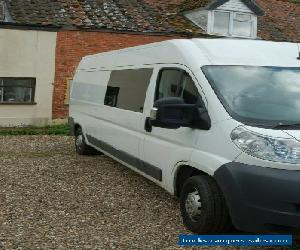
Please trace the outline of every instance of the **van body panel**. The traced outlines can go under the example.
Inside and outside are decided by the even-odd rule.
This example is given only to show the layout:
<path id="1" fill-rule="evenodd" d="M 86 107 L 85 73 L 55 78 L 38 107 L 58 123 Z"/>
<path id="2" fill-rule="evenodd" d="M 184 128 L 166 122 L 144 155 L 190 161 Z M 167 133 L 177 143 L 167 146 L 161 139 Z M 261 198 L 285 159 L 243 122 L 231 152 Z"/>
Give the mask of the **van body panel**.
<path id="1" fill-rule="evenodd" d="M 102 142 L 112 145 L 118 150 L 125 152 L 134 157 L 140 160 L 140 152 L 139 148 L 143 133 L 141 130 L 142 114 L 129 111 L 125 111 L 108 107 L 104 107 L 100 108 L 96 107 L 94 111 L 95 113 L 90 124 L 94 124 L 87 133 L 90 135 L 96 135 L 100 137 Z M 102 114 L 100 116 L 95 114 Z"/>
<path id="2" fill-rule="evenodd" d="M 240 65 L 263 66 L 272 66 L 295 67 L 299 67 L 299 60 L 296 59 L 298 55 L 297 43 L 279 42 L 272 42 L 268 41 L 229 39 L 225 39 L 221 42 L 217 39 L 193 39 L 194 43 L 205 53 L 211 62 L 211 65 Z"/>
<path id="3" fill-rule="evenodd" d="M 220 101 L 219 100 L 210 84 L 200 68 L 196 70 L 198 71 L 193 72 L 202 91 L 204 97 L 206 101 L 206 107 L 210 116 L 211 122 L 213 124 L 232 119 L 228 113 L 224 112 L 224 108 Z"/>
<path id="4" fill-rule="evenodd" d="M 296 59 L 298 55 L 297 44 L 233 39 L 178 39 L 93 55 L 87 56 L 82 59 L 76 72 L 71 89 L 70 108 L 70 124 L 72 129 L 77 125 L 81 126 L 88 145 L 101 151 L 164 188 L 174 195 L 178 170 L 182 166 L 189 166 L 197 169 L 216 179 L 223 191 L 235 224 L 238 228 L 253 231 L 265 229 L 264 225 L 257 223 L 251 224 L 251 220 L 243 217 L 252 206 L 256 206 L 260 201 L 254 203 L 255 197 L 268 196 L 269 184 L 274 179 L 278 185 L 284 185 L 292 202 L 299 202 L 292 187 L 300 184 L 295 178 L 300 170 L 300 164 L 290 164 L 259 159 L 244 152 L 233 141 L 231 132 L 241 127 L 257 134 L 272 138 L 300 140 L 299 130 L 284 130 L 245 125 L 242 121 L 237 121 L 226 110 L 203 71 L 206 66 L 216 65 L 220 66 L 229 65 L 291 67 L 300 67 L 300 61 Z M 181 127 L 177 129 L 169 129 L 153 126 L 151 130 L 146 132 L 145 124 L 150 115 L 155 103 L 157 88 L 161 69 L 172 68 L 183 70 L 192 80 L 207 112 L 211 121 L 211 127 L 208 131 L 187 127 Z M 146 93 L 144 105 L 139 112 L 126 109 L 111 105 L 106 103 L 107 91 L 113 71 L 124 70 L 144 69 L 149 67 L 153 70 Z M 299 216 L 291 213 L 287 216 L 269 211 L 266 215 L 279 220 L 282 225 L 295 226 L 294 219 L 299 222 Z M 251 181 L 252 187 L 245 187 L 239 180 Z M 250 193 L 256 191 L 256 183 L 262 191 L 262 195 Z M 242 211 L 238 211 L 238 202 L 241 198 Z M 257 216 L 264 216 L 264 211 L 258 211 Z M 287 185 L 290 177 L 292 181 L 292 186 Z M 253 204 L 245 204 L 244 201 L 251 201 Z M 266 222 L 271 224 L 275 221 L 271 219 Z M 280 202 L 284 199 L 282 195 L 278 201 Z M 284 173 L 282 179 L 280 173 Z M 270 200 L 270 204 L 276 201 Z M 295 208 L 299 209 L 299 203 Z"/>
<path id="5" fill-rule="evenodd" d="M 190 163 L 191 155 L 195 147 L 199 132 L 198 130 L 182 127 L 175 130 L 155 127 L 153 127 L 151 133 L 145 133 L 143 144 L 143 157 L 144 161 L 162 169 L 163 175 L 163 180 L 162 185 L 168 192 L 173 193 L 173 178 L 172 174 L 173 168 L 178 162 Z M 197 81 L 197 79 L 191 70 L 187 66 L 178 64 L 160 64 L 155 67 L 155 76 L 150 85 L 147 92 L 146 103 L 144 113 L 144 122 L 148 116 L 149 117 L 151 109 L 153 108 L 159 72 L 164 69 L 181 69 L 188 73 L 196 84 L 199 93 L 204 101 L 207 102 L 203 91 Z"/>
<path id="6" fill-rule="evenodd" d="M 241 153 L 240 149 L 231 141 L 230 136 L 231 131 L 239 125 L 239 123 L 231 119 L 217 123 L 213 124 L 209 131 L 199 131 L 198 136 L 195 149 L 194 148 L 191 158 L 192 165 L 199 169 L 207 173 L 212 176 L 218 168 L 226 163 L 234 161 Z"/>
<path id="7" fill-rule="evenodd" d="M 188 66 L 193 70 L 200 65 L 210 64 L 209 60 L 202 50 L 198 49 L 196 44 L 194 43 L 193 39 L 189 40 L 183 39 L 176 39 L 163 42 L 155 43 L 148 45 L 137 46 L 132 48 L 128 48 L 110 52 L 106 52 L 90 56 L 84 57 L 80 63 L 77 69 L 115 69 L 118 67 L 127 67 L 139 65 L 147 65 L 170 64 L 180 64 Z M 201 64 L 197 63 L 201 62 Z"/>

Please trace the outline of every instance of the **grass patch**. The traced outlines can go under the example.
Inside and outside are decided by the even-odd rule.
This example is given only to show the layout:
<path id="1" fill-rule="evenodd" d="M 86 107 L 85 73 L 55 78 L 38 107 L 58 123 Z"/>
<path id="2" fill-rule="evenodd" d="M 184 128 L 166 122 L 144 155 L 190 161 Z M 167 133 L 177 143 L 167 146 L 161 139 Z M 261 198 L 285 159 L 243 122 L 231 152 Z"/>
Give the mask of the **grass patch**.
<path id="1" fill-rule="evenodd" d="M 70 129 L 68 124 L 64 124 L 62 125 L 55 125 L 40 127 L 33 126 L 23 127 L 18 127 L 14 128 L 9 127 L 9 128 L 0 127 L 0 136 L 17 135 L 63 135 L 67 136 L 71 134 Z"/>

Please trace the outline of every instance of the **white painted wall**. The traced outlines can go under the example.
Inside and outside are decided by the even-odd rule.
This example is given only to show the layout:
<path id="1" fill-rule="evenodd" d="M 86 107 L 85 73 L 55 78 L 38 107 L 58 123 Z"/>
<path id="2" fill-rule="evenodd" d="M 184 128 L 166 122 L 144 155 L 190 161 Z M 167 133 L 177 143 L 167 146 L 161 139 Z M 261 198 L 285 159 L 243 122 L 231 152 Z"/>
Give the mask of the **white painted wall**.
<path id="1" fill-rule="evenodd" d="M 55 58 L 56 36 L 56 32 L 29 30 L 0 29 L 0 77 L 32 77 L 36 78 L 36 82 L 35 99 L 36 105 L 14 105 L 0 104 L 0 126 L 9 126 L 32 125 L 42 125 L 49 124 L 52 119 L 52 102 L 53 86 L 55 71 Z"/>
<path id="2" fill-rule="evenodd" d="M 187 12 L 184 14 L 186 18 L 187 18 L 195 24 L 201 28 L 205 31 L 207 31 L 208 15 L 208 13 L 209 11 L 205 9 L 197 9 Z"/>

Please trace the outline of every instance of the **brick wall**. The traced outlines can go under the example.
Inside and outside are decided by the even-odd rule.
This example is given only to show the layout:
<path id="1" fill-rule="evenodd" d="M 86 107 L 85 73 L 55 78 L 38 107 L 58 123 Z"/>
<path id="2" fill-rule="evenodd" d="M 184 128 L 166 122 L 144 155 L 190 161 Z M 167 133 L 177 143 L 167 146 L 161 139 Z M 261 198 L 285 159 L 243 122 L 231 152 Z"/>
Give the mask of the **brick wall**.
<path id="1" fill-rule="evenodd" d="M 72 78 L 78 64 L 83 56 L 91 54 L 124 48 L 139 45 L 175 38 L 170 36 L 145 35 L 135 34 L 110 33 L 98 32 L 72 31 L 62 31 L 57 33 L 56 56 L 56 68 L 53 97 L 53 118 L 66 118 L 68 115 L 68 105 L 65 104 L 65 96 L 67 89 L 67 80 Z"/>

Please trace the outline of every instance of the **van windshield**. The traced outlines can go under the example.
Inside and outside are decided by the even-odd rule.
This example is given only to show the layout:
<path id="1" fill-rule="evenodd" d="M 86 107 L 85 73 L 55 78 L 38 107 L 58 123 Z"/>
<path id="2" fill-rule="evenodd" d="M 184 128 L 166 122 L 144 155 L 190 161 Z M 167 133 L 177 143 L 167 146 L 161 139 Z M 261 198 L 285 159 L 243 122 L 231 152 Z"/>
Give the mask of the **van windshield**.
<path id="1" fill-rule="evenodd" d="M 300 124 L 300 68 L 270 67 L 244 66 L 204 66 L 202 69 L 208 80 L 228 113 L 235 119 L 248 125 L 272 127 L 283 124 Z"/>

